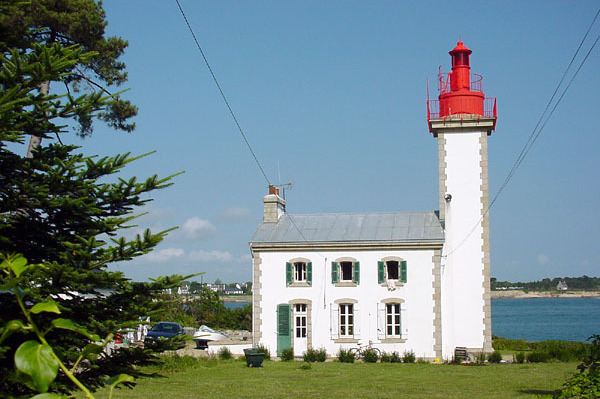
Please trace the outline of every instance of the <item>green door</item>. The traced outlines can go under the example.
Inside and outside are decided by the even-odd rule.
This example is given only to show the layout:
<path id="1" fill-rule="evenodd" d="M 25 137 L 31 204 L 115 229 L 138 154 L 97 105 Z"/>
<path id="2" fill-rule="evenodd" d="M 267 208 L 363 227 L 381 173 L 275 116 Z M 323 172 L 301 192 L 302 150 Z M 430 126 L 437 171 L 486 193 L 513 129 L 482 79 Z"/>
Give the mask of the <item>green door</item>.
<path id="1" fill-rule="evenodd" d="M 289 304 L 279 304 L 277 308 L 277 356 L 281 356 L 283 350 L 291 348 L 291 310 Z"/>

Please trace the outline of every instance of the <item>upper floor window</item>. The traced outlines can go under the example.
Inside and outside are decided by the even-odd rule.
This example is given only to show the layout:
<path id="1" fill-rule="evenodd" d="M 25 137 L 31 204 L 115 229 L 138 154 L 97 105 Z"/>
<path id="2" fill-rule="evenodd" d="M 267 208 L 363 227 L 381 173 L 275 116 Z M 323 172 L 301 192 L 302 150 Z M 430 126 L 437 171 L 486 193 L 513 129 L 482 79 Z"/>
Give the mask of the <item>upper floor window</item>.
<path id="1" fill-rule="evenodd" d="M 312 283 L 312 262 L 305 259 L 295 259 L 289 262 L 286 262 L 286 285 L 291 286 L 310 286 Z"/>
<path id="2" fill-rule="evenodd" d="M 332 262 L 332 267 L 331 274 L 332 284 L 340 284 L 347 285 L 345 284 L 355 285 L 359 284 L 360 280 L 360 263 L 353 259 L 346 258 L 342 258 L 335 262 Z"/>
<path id="3" fill-rule="evenodd" d="M 385 259 L 378 262 L 378 283 L 383 284 L 390 281 L 394 282 L 407 283 L 407 262 L 403 260 L 399 259 Z"/>

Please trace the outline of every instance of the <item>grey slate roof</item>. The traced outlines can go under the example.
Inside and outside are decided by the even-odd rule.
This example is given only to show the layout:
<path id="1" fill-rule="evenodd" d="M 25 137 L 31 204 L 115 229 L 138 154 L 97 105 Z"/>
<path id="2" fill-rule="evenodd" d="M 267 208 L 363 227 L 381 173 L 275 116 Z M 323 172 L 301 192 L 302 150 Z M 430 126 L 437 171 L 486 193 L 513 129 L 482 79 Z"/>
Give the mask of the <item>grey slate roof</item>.
<path id="1" fill-rule="evenodd" d="M 277 223 L 261 223 L 251 240 L 249 244 L 314 243 L 367 242 L 396 243 L 403 242 L 411 243 L 422 242 L 441 242 L 444 238 L 443 230 L 438 217 L 434 211 L 426 212 L 410 212 L 364 213 L 350 214 L 346 213 L 334 214 L 305 214 L 291 215 L 286 213 Z"/>

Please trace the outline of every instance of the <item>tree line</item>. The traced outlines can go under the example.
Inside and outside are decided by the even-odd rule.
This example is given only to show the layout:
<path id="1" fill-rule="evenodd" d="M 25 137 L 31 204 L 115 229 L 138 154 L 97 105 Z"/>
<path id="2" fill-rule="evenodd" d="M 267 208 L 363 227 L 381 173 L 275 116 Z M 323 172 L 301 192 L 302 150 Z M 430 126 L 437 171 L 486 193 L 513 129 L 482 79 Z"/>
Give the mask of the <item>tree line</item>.
<path id="1" fill-rule="evenodd" d="M 600 277 L 590 277 L 585 275 L 580 277 L 556 277 L 552 279 L 546 278 L 538 281 L 526 282 L 517 282 L 499 281 L 495 278 L 491 278 L 491 290 L 510 289 L 519 289 L 535 291 L 551 291 L 556 290 L 559 283 L 563 281 L 566 283 L 569 290 L 600 291 Z"/>

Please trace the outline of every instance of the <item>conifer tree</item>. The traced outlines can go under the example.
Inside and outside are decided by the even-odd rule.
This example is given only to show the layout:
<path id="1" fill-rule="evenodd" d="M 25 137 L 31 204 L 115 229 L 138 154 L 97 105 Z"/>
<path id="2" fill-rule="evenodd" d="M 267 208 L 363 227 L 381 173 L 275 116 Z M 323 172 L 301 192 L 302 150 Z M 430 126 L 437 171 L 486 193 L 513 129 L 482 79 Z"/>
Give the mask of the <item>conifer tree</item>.
<path id="1" fill-rule="evenodd" d="M 79 70 L 96 68 L 98 52 L 87 52 L 79 45 L 66 46 L 57 42 L 40 44 L 27 39 L 32 32 L 23 36 L 23 46 L 11 48 L 4 42 L 0 56 L 0 256 L 19 252 L 34 266 L 29 279 L 18 288 L 28 306 L 52 299 L 56 303 L 62 316 L 83 329 L 103 337 L 136 326 L 142 317 L 152 317 L 164 307 L 164 302 L 155 300 L 158 293 L 179 283 L 183 277 L 158 278 L 149 283 L 133 283 L 121 273 L 106 269 L 111 263 L 129 260 L 152 250 L 168 232 L 154 234 L 148 230 L 132 238 L 125 238 L 123 230 L 134 223 L 134 211 L 149 201 L 144 194 L 172 185 L 170 177 L 151 176 L 143 180 L 121 177 L 126 166 L 140 157 L 127 154 L 98 158 L 81 154 L 76 147 L 54 143 L 36 148 L 31 159 L 17 152 L 30 134 L 42 136 L 67 131 L 68 122 L 103 118 L 115 104 L 115 99 L 101 91 L 62 95 L 40 93 L 39 86 L 44 82 L 69 85 L 78 78 Z M 137 366 L 155 360 L 153 353 L 143 348 L 124 348 L 110 354 L 84 351 L 92 339 L 69 329 L 56 329 L 45 312 L 36 315 L 36 322 L 55 352 L 67 366 L 72 367 L 83 352 L 86 359 L 73 369 L 78 379 L 92 389 L 104 385 L 104 377 L 120 374 L 140 375 Z M 0 271 L 0 392 L 7 397 L 30 397 L 34 392 L 31 381 L 15 371 L 14 353 L 22 343 L 32 339 L 33 334 L 24 328 L 14 332 L 12 326 L 26 324 L 12 290 L 8 289 L 10 276 Z M 60 373 L 48 389 L 53 392 L 72 392 L 75 388 L 71 381 Z M 56 4 L 71 3 L 57 0 Z"/>

